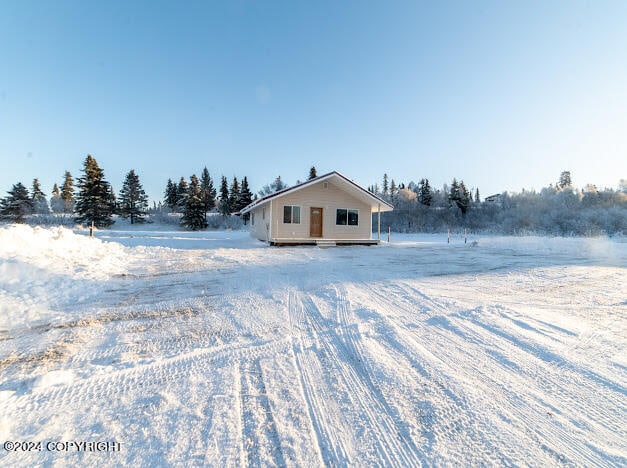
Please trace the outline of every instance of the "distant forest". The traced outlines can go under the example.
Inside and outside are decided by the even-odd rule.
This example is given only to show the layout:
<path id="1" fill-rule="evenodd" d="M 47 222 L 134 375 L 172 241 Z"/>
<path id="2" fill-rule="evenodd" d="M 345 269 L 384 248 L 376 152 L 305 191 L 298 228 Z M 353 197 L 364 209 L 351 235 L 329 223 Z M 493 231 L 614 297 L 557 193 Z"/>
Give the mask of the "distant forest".
<path id="1" fill-rule="evenodd" d="M 563 171 L 556 183 L 537 192 L 524 190 L 519 193 L 504 192 L 481 199 L 478 189 L 468 190 L 463 181 L 453 180 L 451 184 L 435 191 L 430 185 L 428 179 L 422 179 L 419 183 L 397 184 L 385 174 L 380 188 L 377 183 L 367 189 L 395 205 L 394 211 L 380 214 L 382 226 L 397 232 L 440 232 L 466 229 L 470 232 L 488 232 L 506 234 L 542 234 L 566 236 L 582 236 L 627 234 L 627 180 L 622 179 L 617 190 L 608 188 L 600 189 L 593 185 L 577 188 L 572 185 L 570 171 Z"/>
<path id="2" fill-rule="evenodd" d="M 381 214 L 382 228 L 400 232 L 444 232 L 448 230 L 513 234 L 581 235 L 585 236 L 627 234 L 627 180 L 621 179 L 618 189 L 599 189 L 592 184 L 579 189 L 573 186 L 570 172 L 564 170 L 555 184 L 538 191 L 505 192 L 481 198 L 478 188 L 468 189 L 463 180 L 454 179 L 440 189 L 434 189 L 425 177 L 418 182 L 398 183 L 384 174 L 381 182 L 368 187 L 369 191 L 394 205 L 394 210 Z M 189 178 L 169 179 L 165 183 L 163 200 L 153 202 L 150 206 L 138 175 L 132 168 L 126 176 L 123 186 L 117 196 L 94 157 L 88 155 L 84 162 L 82 174 L 76 181 L 70 172 L 66 171 L 60 184 L 53 187 L 49 201 L 36 178 L 30 189 L 18 181 L 0 201 L 0 220 L 7 222 L 27 222 L 31 224 L 77 224 L 107 227 L 114 223 L 114 216 L 130 219 L 131 223 L 155 222 L 177 224 L 189 230 L 227 228 L 236 229 L 247 223 L 247 218 L 239 216 L 239 211 L 257 198 L 289 187 L 279 176 L 256 194 L 251 193 L 247 176 L 229 182 L 223 175 L 216 186 L 206 167 Z M 307 174 L 307 181 L 317 177 L 317 168 L 311 167 Z"/>

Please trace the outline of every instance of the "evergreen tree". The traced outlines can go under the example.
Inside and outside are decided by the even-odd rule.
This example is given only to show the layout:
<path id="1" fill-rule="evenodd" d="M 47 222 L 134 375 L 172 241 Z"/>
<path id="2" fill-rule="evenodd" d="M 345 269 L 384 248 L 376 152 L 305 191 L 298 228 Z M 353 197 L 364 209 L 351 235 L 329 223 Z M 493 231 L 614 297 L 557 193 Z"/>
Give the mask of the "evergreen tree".
<path id="1" fill-rule="evenodd" d="M 63 201 L 63 213 L 72 213 L 74 210 L 74 206 L 76 201 L 74 195 L 74 183 L 72 175 L 69 171 L 65 171 L 64 178 L 64 182 L 61 191 L 61 198 Z"/>
<path id="2" fill-rule="evenodd" d="M 220 192 L 219 209 L 220 213 L 224 216 L 231 214 L 231 209 L 229 205 L 229 200 L 228 183 L 226 177 L 222 175 Z"/>
<path id="3" fill-rule="evenodd" d="M 54 213 L 63 213 L 64 210 L 63 205 L 63 201 L 61 197 L 61 193 L 59 189 L 57 184 L 55 183 L 53 187 L 51 200 L 50 201 L 50 207 Z"/>
<path id="4" fill-rule="evenodd" d="M 230 188 L 229 195 L 229 205 L 231 212 L 235 212 L 239 211 L 240 201 L 240 189 L 237 177 L 234 176 L 233 181 Z"/>
<path id="5" fill-rule="evenodd" d="M 558 183 L 557 184 L 558 189 L 562 190 L 568 188 L 572 186 L 571 176 L 570 171 L 564 171 L 560 174 L 560 178 Z"/>
<path id="6" fill-rule="evenodd" d="M 9 195 L 0 201 L 0 216 L 8 221 L 18 223 L 22 223 L 25 217 L 33 212 L 33 203 L 26 187 L 20 182 L 13 185 L 11 190 L 7 193 Z"/>
<path id="7" fill-rule="evenodd" d="M 47 200 L 45 195 L 41 189 L 40 184 L 36 177 L 33 181 L 33 185 L 31 197 L 33 203 L 33 209 L 34 213 L 41 214 L 49 214 L 50 211 Z"/>
<path id="8" fill-rule="evenodd" d="M 249 188 L 249 184 L 248 183 L 246 175 L 242 180 L 240 191 L 240 201 L 238 211 L 240 211 L 247 206 L 253 201 L 253 195 Z M 246 224 L 251 214 L 247 213 L 243 215 L 244 224 Z"/>
<path id="9" fill-rule="evenodd" d="M 390 197 L 392 201 L 394 201 L 397 191 L 397 187 L 395 182 L 394 179 L 392 179 L 390 187 Z"/>
<path id="10" fill-rule="evenodd" d="M 475 201 L 476 203 L 480 203 L 480 199 L 479 190 L 480 189 L 476 188 L 475 195 Z"/>
<path id="11" fill-rule="evenodd" d="M 311 180 L 317 177 L 317 171 L 315 166 L 312 166 L 309 171 L 308 181 L 309 180 Z"/>
<path id="12" fill-rule="evenodd" d="M 185 205 L 186 199 L 188 192 L 188 185 L 186 179 L 183 177 L 181 177 L 177 189 L 177 198 L 176 207 L 175 211 L 179 212 L 183 212 Z"/>
<path id="13" fill-rule="evenodd" d="M 178 197 L 178 188 L 176 184 L 169 178 L 167 182 L 166 188 L 164 194 L 164 200 L 165 204 L 170 210 L 174 211 L 177 209 Z"/>
<path id="14" fill-rule="evenodd" d="M 205 217 L 205 206 L 201 194 L 201 189 L 200 182 L 195 174 L 191 176 L 187 192 L 185 196 L 184 203 L 183 215 L 181 218 L 181 225 L 188 229 L 195 230 L 204 229 L 208 226 Z"/>
<path id="15" fill-rule="evenodd" d="M 104 178 L 104 172 L 99 166 L 95 158 L 88 154 L 85 160 L 83 169 L 84 175 L 78 179 L 78 193 L 75 206 L 75 211 L 78 215 L 75 219 L 76 223 L 87 224 L 93 223 L 98 227 L 107 227 L 113 224 L 112 217 L 115 206 L 115 201 L 114 194 L 110 185 Z"/>
<path id="16" fill-rule="evenodd" d="M 205 221 L 206 219 L 206 213 L 214 208 L 215 204 L 216 190 L 213 184 L 213 182 L 206 167 L 205 167 L 202 172 L 200 183 L 201 194 L 201 198 L 203 202 L 203 206 L 205 211 Z"/>
<path id="17" fill-rule="evenodd" d="M 460 210 L 463 216 L 465 216 L 469 206 L 470 202 L 470 193 L 465 186 L 464 182 L 458 183 L 454 177 L 450 190 L 449 195 L 449 200 L 455 203 Z"/>
<path id="18" fill-rule="evenodd" d="M 426 206 L 431 206 L 433 199 L 433 192 L 428 179 L 424 178 L 419 181 L 417 196 L 418 194 L 418 201 L 422 204 Z"/>
<path id="19" fill-rule="evenodd" d="M 148 207 L 148 198 L 141 184 L 138 176 L 132 168 L 131 171 L 127 174 L 120 193 L 120 215 L 124 218 L 130 218 L 131 224 L 138 222 L 142 222 Z"/>
<path id="20" fill-rule="evenodd" d="M 115 214 L 119 214 L 120 212 L 120 205 L 118 201 L 114 190 L 112 186 L 110 184 L 109 186 L 109 198 L 112 212 L 110 213 Z"/>
<path id="21" fill-rule="evenodd" d="M 382 186 L 383 191 L 383 195 L 386 196 L 389 194 L 389 185 L 388 176 L 386 172 L 383 177 L 383 188 Z"/>

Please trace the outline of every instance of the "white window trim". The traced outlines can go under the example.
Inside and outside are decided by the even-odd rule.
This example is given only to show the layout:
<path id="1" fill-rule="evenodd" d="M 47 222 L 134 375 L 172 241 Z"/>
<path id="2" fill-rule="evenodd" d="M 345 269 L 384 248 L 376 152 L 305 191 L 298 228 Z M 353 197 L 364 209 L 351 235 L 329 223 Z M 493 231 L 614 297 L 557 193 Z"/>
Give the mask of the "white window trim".
<path id="1" fill-rule="evenodd" d="M 281 218 L 282 224 L 287 225 L 295 224 L 296 225 L 300 225 L 302 221 L 302 215 L 303 213 L 302 206 L 298 205 L 283 205 L 283 209 L 281 213 Z M 293 220 L 293 209 L 294 207 L 298 207 L 300 212 L 299 221 L 298 223 L 293 222 L 293 221 L 289 223 L 285 223 L 284 218 L 284 208 L 288 206 L 292 207 L 290 219 Z"/>
<path id="2" fill-rule="evenodd" d="M 345 227 L 352 228 L 356 228 L 360 226 L 360 210 L 358 209 L 351 208 L 337 207 L 336 210 L 336 221 L 335 226 Z M 346 210 L 347 212 L 347 224 L 337 224 L 337 210 L 341 210 L 339 209 Z M 348 211 L 356 211 L 358 216 L 357 221 L 358 221 L 356 225 L 349 225 L 348 222 Z"/>

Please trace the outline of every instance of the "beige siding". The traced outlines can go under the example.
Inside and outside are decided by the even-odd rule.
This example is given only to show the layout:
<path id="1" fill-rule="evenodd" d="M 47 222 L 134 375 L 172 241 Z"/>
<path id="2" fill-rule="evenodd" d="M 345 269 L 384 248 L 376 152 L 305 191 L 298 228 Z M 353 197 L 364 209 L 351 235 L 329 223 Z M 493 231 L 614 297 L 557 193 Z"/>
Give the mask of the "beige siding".
<path id="1" fill-rule="evenodd" d="M 372 230 L 372 218 L 370 205 L 355 198 L 337 186 L 332 181 L 328 181 L 328 189 L 323 187 L 324 181 L 315 184 L 287 194 L 272 201 L 273 211 L 271 235 L 272 239 L 310 239 L 310 207 L 323 207 L 323 239 L 370 239 Z M 357 209 L 359 213 L 358 226 L 336 226 L 336 212 L 337 208 L 350 209 Z M 283 209 L 284 205 L 295 205 L 301 207 L 301 224 L 283 224 Z"/>

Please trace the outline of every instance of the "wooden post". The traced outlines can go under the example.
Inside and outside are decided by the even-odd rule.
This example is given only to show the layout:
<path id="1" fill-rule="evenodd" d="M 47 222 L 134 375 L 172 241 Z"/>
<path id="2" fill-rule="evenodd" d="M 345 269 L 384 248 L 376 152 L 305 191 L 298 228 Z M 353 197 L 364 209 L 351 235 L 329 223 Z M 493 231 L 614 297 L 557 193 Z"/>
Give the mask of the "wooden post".
<path id="1" fill-rule="evenodd" d="M 378 239 L 380 242 L 380 202 L 378 205 Z"/>
<path id="2" fill-rule="evenodd" d="M 93 219 L 91 224 L 89 236 L 92 237 L 93 237 L 94 229 L 94 222 Z"/>
<path id="3" fill-rule="evenodd" d="M 448 234 L 447 243 L 450 244 L 450 228 L 448 228 Z"/>
<path id="4" fill-rule="evenodd" d="M 390 243 L 390 226 L 388 226 L 388 235 L 387 242 Z"/>
<path id="5" fill-rule="evenodd" d="M 465 237 L 464 238 L 465 245 L 467 242 L 467 230 L 465 227 L 464 234 Z"/>

